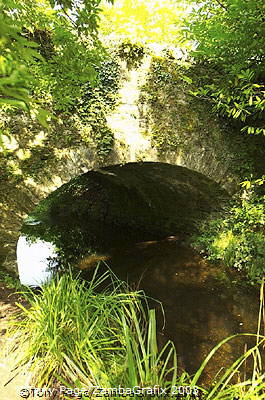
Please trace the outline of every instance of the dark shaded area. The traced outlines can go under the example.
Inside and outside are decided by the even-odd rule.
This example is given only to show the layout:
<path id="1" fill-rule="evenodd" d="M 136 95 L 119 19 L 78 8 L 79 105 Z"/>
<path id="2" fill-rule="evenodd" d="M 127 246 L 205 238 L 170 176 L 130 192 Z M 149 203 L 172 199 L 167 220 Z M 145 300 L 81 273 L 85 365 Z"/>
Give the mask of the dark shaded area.
<path id="1" fill-rule="evenodd" d="M 176 234 L 184 238 L 197 231 L 199 222 L 223 212 L 223 208 L 228 199 L 228 195 L 213 181 L 199 173 L 195 172 L 183 167 L 163 163 L 141 162 L 112 166 L 90 171 L 73 179 L 58 189 L 40 203 L 23 228 L 23 233 L 53 242 L 60 248 L 62 257 L 66 259 L 75 260 L 79 257 L 94 252 L 103 252 L 108 254 L 113 249 L 128 244 L 142 241 L 159 239 Z"/>
<path id="2" fill-rule="evenodd" d="M 175 343 L 178 355 L 179 372 L 186 371 L 191 374 L 195 373 L 211 350 L 220 342 L 229 336 L 241 333 L 256 333 L 259 307 L 259 293 L 257 288 L 250 287 L 238 282 L 237 272 L 228 269 L 223 266 L 211 264 L 177 238 L 173 240 L 169 238 L 162 241 L 140 243 L 130 248 L 121 248 L 113 252 L 108 264 L 118 278 L 127 281 L 133 289 L 143 289 L 150 298 L 150 306 L 156 309 L 158 320 L 158 338 L 161 349 L 169 338 Z M 224 369 L 230 367 L 238 357 L 255 344 L 255 338 L 248 336 L 241 336 L 225 343 L 217 352 L 206 367 L 201 380 L 206 386 L 211 383 L 216 374 L 224 374 Z M 247 364 L 242 365 L 241 371 L 250 375 L 253 360 L 250 358 Z M 93 273 L 92 269 L 83 272 L 83 276 L 89 279 Z M 104 272 L 107 268 L 106 264 L 100 263 L 99 272 Z M 165 321 L 160 305 L 157 300 L 162 303 L 165 314 Z"/>

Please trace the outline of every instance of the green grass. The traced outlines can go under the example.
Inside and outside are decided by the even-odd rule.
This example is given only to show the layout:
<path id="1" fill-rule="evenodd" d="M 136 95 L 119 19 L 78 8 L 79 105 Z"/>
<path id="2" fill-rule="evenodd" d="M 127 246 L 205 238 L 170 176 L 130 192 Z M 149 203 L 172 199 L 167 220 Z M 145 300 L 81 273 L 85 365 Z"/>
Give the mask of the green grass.
<path id="1" fill-rule="evenodd" d="M 24 318 L 12 321 L 10 331 L 13 339 L 10 351 L 14 354 L 14 366 L 26 366 L 34 375 L 34 384 L 40 386 L 54 384 L 54 376 L 59 376 L 70 384 L 74 384 L 78 381 L 84 386 L 99 385 L 103 387 L 114 387 L 122 384 L 126 386 L 162 384 L 166 380 L 166 376 L 169 370 L 169 364 L 176 365 L 176 353 L 173 344 L 169 342 L 159 354 L 157 343 L 155 311 L 151 310 L 146 311 L 146 298 L 142 292 L 130 292 L 124 284 L 120 282 L 109 272 L 100 277 L 94 276 L 88 287 L 84 281 L 74 279 L 69 275 L 65 275 L 45 286 L 41 295 L 32 294 L 28 297 L 31 307 L 27 309 L 20 305 Z M 112 280 L 111 286 L 102 291 L 97 291 L 97 287 L 108 280 Z M 165 354 L 166 362 L 162 359 Z"/>
<path id="2" fill-rule="evenodd" d="M 14 366 L 25 369 L 33 373 L 32 385 L 38 387 L 62 384 L 68 387 L 88 388 L 97 385 L 102 388 L 113 388 L 121 386 L 125 388 L 158 386 L 169 390 L 173 386 L 184 386 L 199 387 L 200 379 L 205 367 L 219 348 L 234 337 L 226 338 L 210 352 L 194 376 L 184 373 L 180 376 L 177 375 L 177 357 L 176 350 L 172 342 L 168 342 L 162 350 L 158 349 L 155 311 L 148 308 L 147 299 L 143 292 L 132 292 L 110 272 L 98 277 L 97 270 L 92 281 L 88 284 L 70 275 L 65 275 L 54 280 L 43 288 L 42 294 L 37 295 L 33 293 L 28 297 L 31 307 L 27 310 L 20 305 L 24 317 L 11 322 L 10 333 L 13 339 L 10 350 L 14 358 Z M 204 400 L 232 400 L 237 397 L 243 400 L 260 400 L 265 398 L 265 375 L 262 370 L 261 355 L 260 351 L 265 341 L 265 337 L 260 334 L 263 314 L 263 284 L 261 290 L 261 305 L 256 338 L 256 345 L 245 353 L 206 388 L 200 388 Z M 239 370 L 250 357 L 254 359 L 253 377 L 234 383 Z M 102 290 L 102 284 L 112 281 L 110 285 Z M 195 398 L 186 394 L 185 400 Z M 147 395 L 141 398 L 148 399 L 152 397 Z M 114 397 L 102 396 L 109 399 Z M 160 396 L 151 398 L 164 398 Z"/>

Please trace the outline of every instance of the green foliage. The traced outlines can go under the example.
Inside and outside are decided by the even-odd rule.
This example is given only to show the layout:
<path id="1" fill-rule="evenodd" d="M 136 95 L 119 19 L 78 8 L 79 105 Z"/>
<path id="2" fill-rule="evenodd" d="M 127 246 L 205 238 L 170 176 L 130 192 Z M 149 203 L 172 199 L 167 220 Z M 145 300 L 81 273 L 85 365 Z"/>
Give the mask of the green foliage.
<path id="1" fill-rule="evenodd" d="M 195 53 L 200 59 L 209 61 L 238 73 L 243 69 L 251 68 L 258 74 L 264 73 L 264 60 L 265 56 L 264 51 L 264 19 L 263 19 L 265 8 L 264 2 L 260 0 L 253 2 L 246 0 L 225 0 L 215 1 L 207 0 L 202 3 L 195 0 L 196 5 L 193 12 L 188 18 L 187 23 L 190 34 L 187 33 L 188 37 L 196 40 L 198 44 L 196 48 Z"/>
<path id="2" fill-rule="evenodd" d="M 88 0 L 81 2 L 52 2 L 52 8 L 48 0 L 40 2 L 36 0 L 25 1 L 21 0 L 10 1 L 1 6 L 5 11 L 2 18 L 7 20 L 7 39 L 3 38 L 2 45 L 8 62 L 10 56 L 12 79 L 8 77 L 8 70 L 5 77 L 0 76 L 0 92 L 2 86 L 2 111 L 11 116 L 17 113 L 18 107 L 30 113 L 33 120 L 36 120 L 49 130 L 45 142 L 46 150 L 50 152 L 50 158 L 43 161 L 51 161 L 55 157 L 52 147 L 56 146 L 61 148 L 62 144 L 68 145 L 83 141 L 92 144 L 96 143 L 98 153 L 101 158 L 105 158 L 113 146 L 113 134 L 107 126 L 106 121 L 106 115 L 116 103 L 117 98 L 118 82 L 120 77 L 117 63 L 110 59 L 95 35 L 100 11 L 98 0 Z M 32 176 L 38 174 L 43 159 L 37 160 L 37 149 L 30 148 L 30 156 L 25 160 L 21 161 L 13 154 L 14 162 L 18 166 L 21 173 Z M 10 132 L 12 137 L 19 129 L 12 131 L 10 126 L 5 121 L 3 133 Z M 4 165 L 5 178 L 12 175 L 12 167 Z M 65 138 L 63 127 L 59 123 L 63 120 L 65 125 L 71 133 Z M 24 148 L 25 140 L 16 136 L 16 141 Z M 15 33 L 11 35 L 9 30 L 12 23 L 15 27 Z M 20 67 L 23 75 L 18 80 L 18 71 Z M 2 136 L 1 146 L 5 149 L 4 136 Z M 53 116 L 53 124 L 48 123 Z M 11 99 L 12 92 L 16 98 Z M 23 91 L 19 89 L 23 83 Z M 60 117 L 56 121 L 54 117 Z M 84 4 L 86 8 L 82 9 Z"/>
<path id="3" fill-rule="evenodd" d="M 264 115 L 265 107 L 265 86 L 262 84 L 253 83 L 254 72 L 249 69 L 245 71 L 243 70 L 238 74 L 229 77 L 229 81 L 215 83 L 207 84 L 196 91 L 190 91 L 193 95 L 212 100 L 213 106 L 213 110 L 225 116 L 240 120 L 244 125 L 242 129 L 243 133 L 245 131 L 249 134 L 261 134 L 265 135 L 265 127 L 259 125 Z"/>
<path id="4" fill-rule="evenodd" d="M 265 100 L 265 90 L 264 81 L 265 77 L 264 62 L 265 58 L 264 45 L 265 29 L 263 16 L 265 11 L 265 6 L 263 0 L 253 2 L 246 0 L 241 1 L 233 0 L 212 1 L 208 0 L 202 3 L 200 1 L 186 22 L 186 37 L 194 41 L 198 45 L 193 53 L 196 61 L 203 62 L 216 69 L 215 79 L 210 78 L 206 84 L 198 89 L 195 94 L 212 100 L 214 104 L 214 110 L 224 115 L 241 121 L 242 130 L 250 134 L 265 134 L 264 122 Z"/>
<path id="5" fill-rule="evenodd" d="M 30 88 L 35 96 L 44 106 L 49 107 L 56 112 L 68 114 L 72 114 L 77 102 L 82 95 L 82 85 L 87 82 L 94 83 L 96 78 L 96 73 L 95 66 L 101 61 L 102 52 L 100 48 L 93 49 L 83 42 L 76 38 L 69 32 L 63 32 L 59 29 L 53 40 L 56 46 L 56 52 L 50 59 L 40 64 L 37 62 L 31 65 L 32 79 L 30 84 Z"/>
<path id="6" fill-rule="evenodd" d="M 245 71 L 242 70 L 239 74 L 230 76 L 228 81 L 224 80 L 223 83 L 219 82 L 211 83 L 199 88 L 195 91 L 190 91 L 191 94 L 210 100 L 213 104 L 213 110 L 221 115 L 240 120 L 243 126 L 241 130 L 250 134 L 261 134 L 265 135 L 265 128 L 261 124 L 264 117 L 265 105 L 265 86 L 262 84 L 258 84 L 253 82 L 254 73 L 248 69 Z M 219 78 L 221 79 L 221 74 Z"/>
<path id="7" fill-rule="evenodd" d="M 233 267 L 247 275 L 250 281 L 253 283 L 261 280 L 265 273 L 265 196 L 259 193 L 257 187 L 263 179 L 251 182 L 247 181 L 242 184 L 245 188 L 240 197 L 232 205 L 226 218 L 212 221 L 208 227 L 204 226 L 202 235 L 196 239 L 195 244 L 201 251 L 206 253 L 209 259 L 224 261 L 228 266 Z"/>
<path id="8" fill-rule="evenodd" d="M 107 58 L 99 64 L 96 68 L 97 74 L 97 79 L 95 85 L 92 87 L 90 83 L 88 82 L 82 85 L 82 96 L 76 110 L 83 119 L 86 119 L 90 114 L 90 109 L 94 103 L 99 102 L 104 102 L 106 110 L 110 111 L 116 103 L 116 97 L 120 84 L 120 69 L 119 64 L 114 60 L 116 59 Z M 96 104 L 93 108 L 97 108 Z"/>
<path id="9" fill-rule="evenodd" d="M 102 57 L 103 51 L 101 45 L 96 40 L 100 7 L 100 0 L 86 0 L 79 2 L 64 0 L 57 1 L 19 0 L 0 1 L 1 20 L 0 37 L 1 56 L 0 61 L 0 85 L 1 103 L 11 108 L 18 108 L 30 112 L 43 125 L 47 127 L 48 112 L 43 110 L 40 105 L 48 107 L 52 105 L 54 110 L 67 113 L 81 94 L 81 86 L 85 81 L 94 82 L 96 74 L 95 66 Z"/>
<path id="10" fill-rule="evenodd" d="M 35 58 L 40 59 L 41 57 L 36 49 L 38 47 L 36 43 L 28 40 L 21 34 L 21 25 L 15 21 L 10 11 L 16 7 L 15 2 L 11 0 L 4 1 L 6 2 L 0 1 L 0 48 L 1 52 L 0 61 L 0 104 L 8 105 L 28 111 L 30 108 L 31 99 L 27 84 L 30 79 L 29 72 L 26 67 L 26 63 L 31 61 Z M 21 9 L 17 4 L 19 10 Z"/>
<path id="11" fill-rule="evenodd" d="M 49 0 L 49 2 L 53 8 L 56 6 L 60 6 L 60 10 L 64 12 L 67 17 L 76 28 L 80 31 L 92 34 L 97 33 L 99 21 L 99 15 L 101 11 L 100 4 L 102 0 L 83 0 L 79 1 L 71 0 Z M 107 2 L 113 4 L 114 0 L 107 0 Z"/>
<path id="12" fill-rule="evenodd" d="M 90 137 L 97 143 L 97 152 L 100 158 L 106 157 L 109 153 L 113 146 L 114 138 L 113 134 L 107 125 L 106 117 L 109 112 L 113 109 L 117 102 L 117 94 L 120 84 L 120 68 L 118 63 L 113 59 L 104 59 L 96 69 L 97 73 L 97 79 L 93 88 L 89 82 L 81 86 L 81 97 L 76 106 L 76 112 L 80 117 L 82 122 L 88 125 L 91 130 Z"/>
<path id="13" fill-rule="evenodd" d="M 176 76 L 174 76 L 174 67 L 172 64 L 170 69 L 170 63 L 165 59 L 159 58 L 155 59 L 154 57 L 154 61 L 152 65 L 152 71 L 154 82 L 158 87 L 165 84 L 166 83 L 170 83 L 175 78 L 176 80 Z"/>
<path id="14" fill-rule="evenodd" d="M 103 50 L 100 43 L 86 37 L 74 29 L 68 18 L 51 10 L 52 14 L 47 13 L 47 6 L 39 9 L 31 28 L 34 38 L 36 38 L 36 31 L 41 25 L 42 31 L 38 30 L 38 42 L 40 42 L 40 51 L 49 56 L 41 63 L 37 61 L 28 65 L 32 74 L 30 88 L 36 98 L 47 107 L 51 107 L 55 111 L 67 113 L 72 113 L 75 104 L 81 96 L 82 90 L 82 85 L 87 82 L 91 83 L 95 82 L 96 76 L 95 66 L 99 63 L 103 56 Z"/>
<path id="15" fill-rule="evenodd" d="M 176 368 L 176 352 L 170 341 L 159 353 L 157 343 L 155 311 L 150 309 L 147 313 L 142 303 L 147 300 L 142 292 L 129 292 L 126 286 L 109 273 L 99 276 L 96 271 L 92 281 L 88 284 L 70 275 L 65 275 L 44 286 L 41 294 L 37 295 L 32 294 L 28 299 L 31 307 L 27 310 L 20 305 L 24 317 L 12 322 L 11 333 L 14 339 L 12 343 L 16 365 L 21 367 L 25 365 L 33 372 L 34 380 L 36 386 L 51 385 L 56 377 L 60 376 L 60 382 L 66 381 L 68 385 L 79 383 L 84 387 L 90 387 L 94 385 L 104 388 L 118 387 L 120 385 L 124 387 L 159 385 L 165 387 L 170 369 L 169 362 Z M 99 292 L 97 287 L 109 284 L 109 280 L 113 280 L 109 288 Z"/>
<path id="16" fill-rule="evenodd" d="M 123 42 L 122 42 L 119 47 L 117 53 L 121 59 L 126 61 L 127 62 L 127 66 L 129 69 L 135 67 L 137 67 L 141 62 L 145 54 L 145 50 L 143 45 L 138 43 L 131 43 L 131 42 L 127 40 Z"/>

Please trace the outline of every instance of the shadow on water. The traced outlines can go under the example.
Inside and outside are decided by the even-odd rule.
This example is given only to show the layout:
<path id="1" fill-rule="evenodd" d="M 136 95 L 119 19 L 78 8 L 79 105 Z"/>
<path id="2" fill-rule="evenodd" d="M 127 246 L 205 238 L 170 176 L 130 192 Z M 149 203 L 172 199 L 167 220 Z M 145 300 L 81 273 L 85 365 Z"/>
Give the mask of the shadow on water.
<path id="1" fill-rule="evenodd" d="M 164 330 L 162 309 L 156 301 L 151 304 L 157 309 L 158 321 L 159 341 L 161 345 L 169 339 L 173 340 L 177 349 L 180 371 L 184 369 L 193 374 L 215 345 L 228 336 L 239 333 L 255 333 L 257 328 L 259 301 L 259 292 L 255 289 L 240 288 L 233 283 L 233 276 L 229 276 L 220 267 L 210 264 L 189 247 L 177 241 L 164 241 L 158 242 L 148 242 L 135 245 L 130 249 L 120 250 L 113 253 L 108 263 L 110 267 L 119 278 L 128 282 L 133 289 L 143 289 L 147 295 L 160 301 L 163 305 L 166 320 Z M 246 337 L 241 337 L 232 340 L 222 346 L 206 368 L 203 377 L 204 382 L 210 381 L 220 370 L 231 365 L 244 351 L 248 347 L 254 344 L 253 339 Z"/>

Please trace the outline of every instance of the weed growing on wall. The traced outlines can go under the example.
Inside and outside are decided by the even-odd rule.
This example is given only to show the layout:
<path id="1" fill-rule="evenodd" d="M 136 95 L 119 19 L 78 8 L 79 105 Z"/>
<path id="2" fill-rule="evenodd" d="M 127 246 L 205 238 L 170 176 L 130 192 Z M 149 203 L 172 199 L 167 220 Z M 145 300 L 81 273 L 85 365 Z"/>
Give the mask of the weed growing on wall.
<path id="1" fill-rule="evenodd" d="M 176 126 L 181 129 L 180 126 L 180 120 L 185 117 L 185 112 L 180 112 L 176 113 L 174 109 L 176 99 L 181 96 L 182 88 L 178 85 L 179 79 L 174 63 L 160 57 L 153 57 L 148 75 L 146 84 L 142 88 L 140 101 L 147 104 L 148 108 L 147 115 L 148 127 L 151 134 L 154 145 L 160 153 L 170 150 L 176 150 L 183 143 L 183 139 L 179 130 L 176 133 Z M 185 111 L 187 111 L 185 105 L 184 107 Z"/>
<path id="2" fill-rule="evenodd" d="M 90 133 L 88 140 L 92 140 L 96 142 L 98 155 L 103 158 L 107 155 L 112 148 L 114 140 L 113 133 L 107 125 L 106 116 L 114 107 L 117 101 L 117 94 L 120 83 L 120 68 L 118 62 L 114 59 L 109 58 L 103 61 L 96 69 L 98 74 L 97 77 L 97 82 L 95 86 L 93 86 L 88 82 L 82 86 L 82 95 L 76 107 L 76 114 L 81 118 L 82 123 L 90 127 Z M 87 141 L 86 137 L 82 134 L 82 140 Z"/>
<path id="3" fill-rule="evenodd" d="M 146 50 L 144 47 L 141 43 L 133 43 L 128 40 L 125 40 L 119 45 L 117 53 L 121 59 L 126 61 L 128 69 L 135 68 L 139 66 L 146 52 Z"/>

